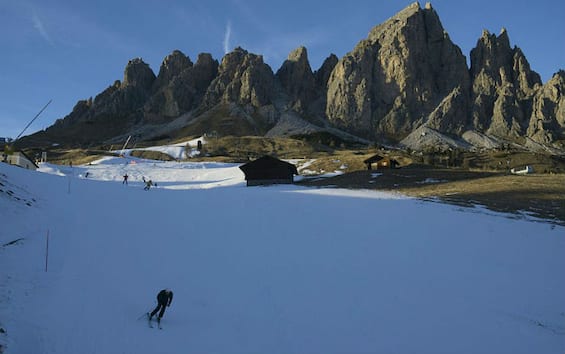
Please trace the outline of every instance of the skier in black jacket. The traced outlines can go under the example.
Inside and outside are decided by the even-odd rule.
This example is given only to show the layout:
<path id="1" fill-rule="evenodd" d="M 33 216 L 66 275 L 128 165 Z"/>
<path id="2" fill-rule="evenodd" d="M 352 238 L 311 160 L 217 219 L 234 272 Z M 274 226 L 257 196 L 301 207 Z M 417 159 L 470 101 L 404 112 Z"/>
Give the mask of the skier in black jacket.
<path id="1" fill-rule="evenodd" d="M 165 312 L 166 307 L 170 306 L 173 298 L 173 292 L 169 289 L 163 289 L 158 293 L 157 298 L 158 303 L 155 309 L 150 313 L 149 320 L 151 320 L 154 315 L 160 310 L 157 320 L 159 323 Z"/>

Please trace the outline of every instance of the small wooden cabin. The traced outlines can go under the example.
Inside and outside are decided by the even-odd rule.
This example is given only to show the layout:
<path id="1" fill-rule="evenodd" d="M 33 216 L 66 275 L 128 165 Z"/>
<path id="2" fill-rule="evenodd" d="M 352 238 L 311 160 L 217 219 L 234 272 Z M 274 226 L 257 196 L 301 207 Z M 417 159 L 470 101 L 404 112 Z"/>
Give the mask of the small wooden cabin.
<path id="1" fill-rule="evenodd" d="M 266 155 L 238 167 L 245 173 L 245 178 L 247 182 L 247 186 L 267 185 L 274 184 L 292 184 L 294 175 L 299 175 L 296 166 L 292 164 L 267 155 Z"/>
<path id="2" fill-rule="evenodd" d="M 398 161 L 387 156 L 384 157 L 377 154 L 363 161 L 366 165 L 368 170 L 372 170 L 374 165 L 375 169 L 383 168 L 389 168 L 393 169 L 397 167 L 399 165 Z"/>

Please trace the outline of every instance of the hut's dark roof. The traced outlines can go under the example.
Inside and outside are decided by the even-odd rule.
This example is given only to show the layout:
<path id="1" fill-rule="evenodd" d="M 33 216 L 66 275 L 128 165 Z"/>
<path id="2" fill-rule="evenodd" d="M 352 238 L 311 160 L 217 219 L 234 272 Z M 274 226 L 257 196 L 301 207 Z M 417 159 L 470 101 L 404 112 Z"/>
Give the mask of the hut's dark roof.
<path id="1" fill-rule="evenodd" d="M 255 160 L 240 166 L 239 167 L 247 176 L 252 175 L 256 172 L 263 171 L 274 171 L 285 172 L 291 174 L 298 175 L 298 172 L 296 166 L 292 164 L 278 159 L 267 155 L 265 155 Z"/>
<path id="2" fill-rule="evenodd" d="M 383 157 L 377 154 L 370 157 L 368 158 L 363 161 L 365 164 L 370 163 L 374 163 L 379 161 L 383 159 Z"/>

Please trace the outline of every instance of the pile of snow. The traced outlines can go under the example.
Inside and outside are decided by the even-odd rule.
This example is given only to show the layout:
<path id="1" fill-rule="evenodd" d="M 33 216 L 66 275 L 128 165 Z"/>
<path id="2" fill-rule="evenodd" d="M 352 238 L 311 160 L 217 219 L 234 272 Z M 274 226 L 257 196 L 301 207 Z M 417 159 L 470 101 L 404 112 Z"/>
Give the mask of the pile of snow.
<path id="1" fill-rule="evenodd" d="M 365 353 L 561 353 L 565 352 L 565 227 L 513 218 L 479 208 L 466 209 L 369 190 L 311 189 L 295 186 L 245 187 L 242 174 L 235 164 L 156 162 L 133 159 L 108 158 L 87 166 L 70 167 L 43 165 L 38 173 L 0 163 L 1 184 L 36 202 L 29 206 L 2 192 L 0 198 L 0 327 L 7 331 L 0 338 L 6 354 L 49 353 Z M 156 293 L 163 288 L 172 288 L 175 298 L 163 317 L 163 330 L 149 328 L 142 315 L 154 307 Z M 140 175 L 158 181 L 158 188 L 143 191 Z M 124 172 L 131 176 L 130 185 L 121 184 Z"/>
<path id="2" fill-rule="evenodd" d="M 289 160 L 288 162 L 295 164 L 300 175 L 304 176 L 304 175 L 308 176 L 309 175 L 319 175 L 319 171 L 315 170 L 312 170 L 311 167 L 317 159 L 309 159 L 305 161 L 293 160 Z"/>
<path id="3" fill-rule="evenodd" d="M 201 153 L 197 150 L 198 142 L 199 140 L 203 145 L 206 143 L 206 139 L 203 136 L 198 138 L 170 145 L 162 146 L 156 146 L 144 148 L 124 149 L 125 150 L 114 151 L 117 153 L 121 153 L 126 156 L 130 156 L 131 152 L 135 150 L 144 151 L 153 151 L 160 152 L 166 154 L 170 156 L 176 160 L 183 160 L 189 157 L 194 157 L 199 155 Z"/>
<path id="4" fill-rule="evenodd" d="M 169 189 L 206 189 L 214 187 L 245 185 L 244 175 L 237 164 L 229 163 L 207 162 L 184 163 L 172 161 L 167 162 L 141 159 L 132 157 L 105 157 L 86 165 L 73 167 L 54 165 L 46 163 L 40 165 L 39 171 L 90 180 L 124 182 L 124 176 L 128 174 L 128 184 L 132 186 L 144 186 L 144 180 L 151 180 L 158 188 Z"/>

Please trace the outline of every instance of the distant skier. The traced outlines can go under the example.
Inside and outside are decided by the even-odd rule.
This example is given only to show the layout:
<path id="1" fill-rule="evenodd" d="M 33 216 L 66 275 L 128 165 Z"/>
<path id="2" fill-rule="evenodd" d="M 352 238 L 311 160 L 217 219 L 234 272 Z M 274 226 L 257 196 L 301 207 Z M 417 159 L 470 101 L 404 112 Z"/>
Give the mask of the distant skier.
<path id="1" fill-rule="evenodd" d="M 173 292 L 169 289 L 163 289 L 158 293 L 157 297 L 157 301 L 158 303 L 154 310 L 149 314 L 149 320 L 150 322 L 152 318 L 158 311 L 159 313 L 157 318 L 157 322 L 160 323 L 160 321 L 164 314 L 165 310 L 165 308 L 170 306 L 173 298 Z"/>
<path id="2" fill-rule="evenodd" d="M 124 184 L 128 185 L 128 179 L 129 175 L 128 177 L 127 173 L 123 176 L 123 180 L 122 184 Z"/>
<path id="3" fill-rule="evenodd" d="M 146 184 L 144 188 L 144 190 L 149 190 L 153 184 L 151 180 L 147 180 L 146 182 L 145 180 L 145 184 Z"/>

